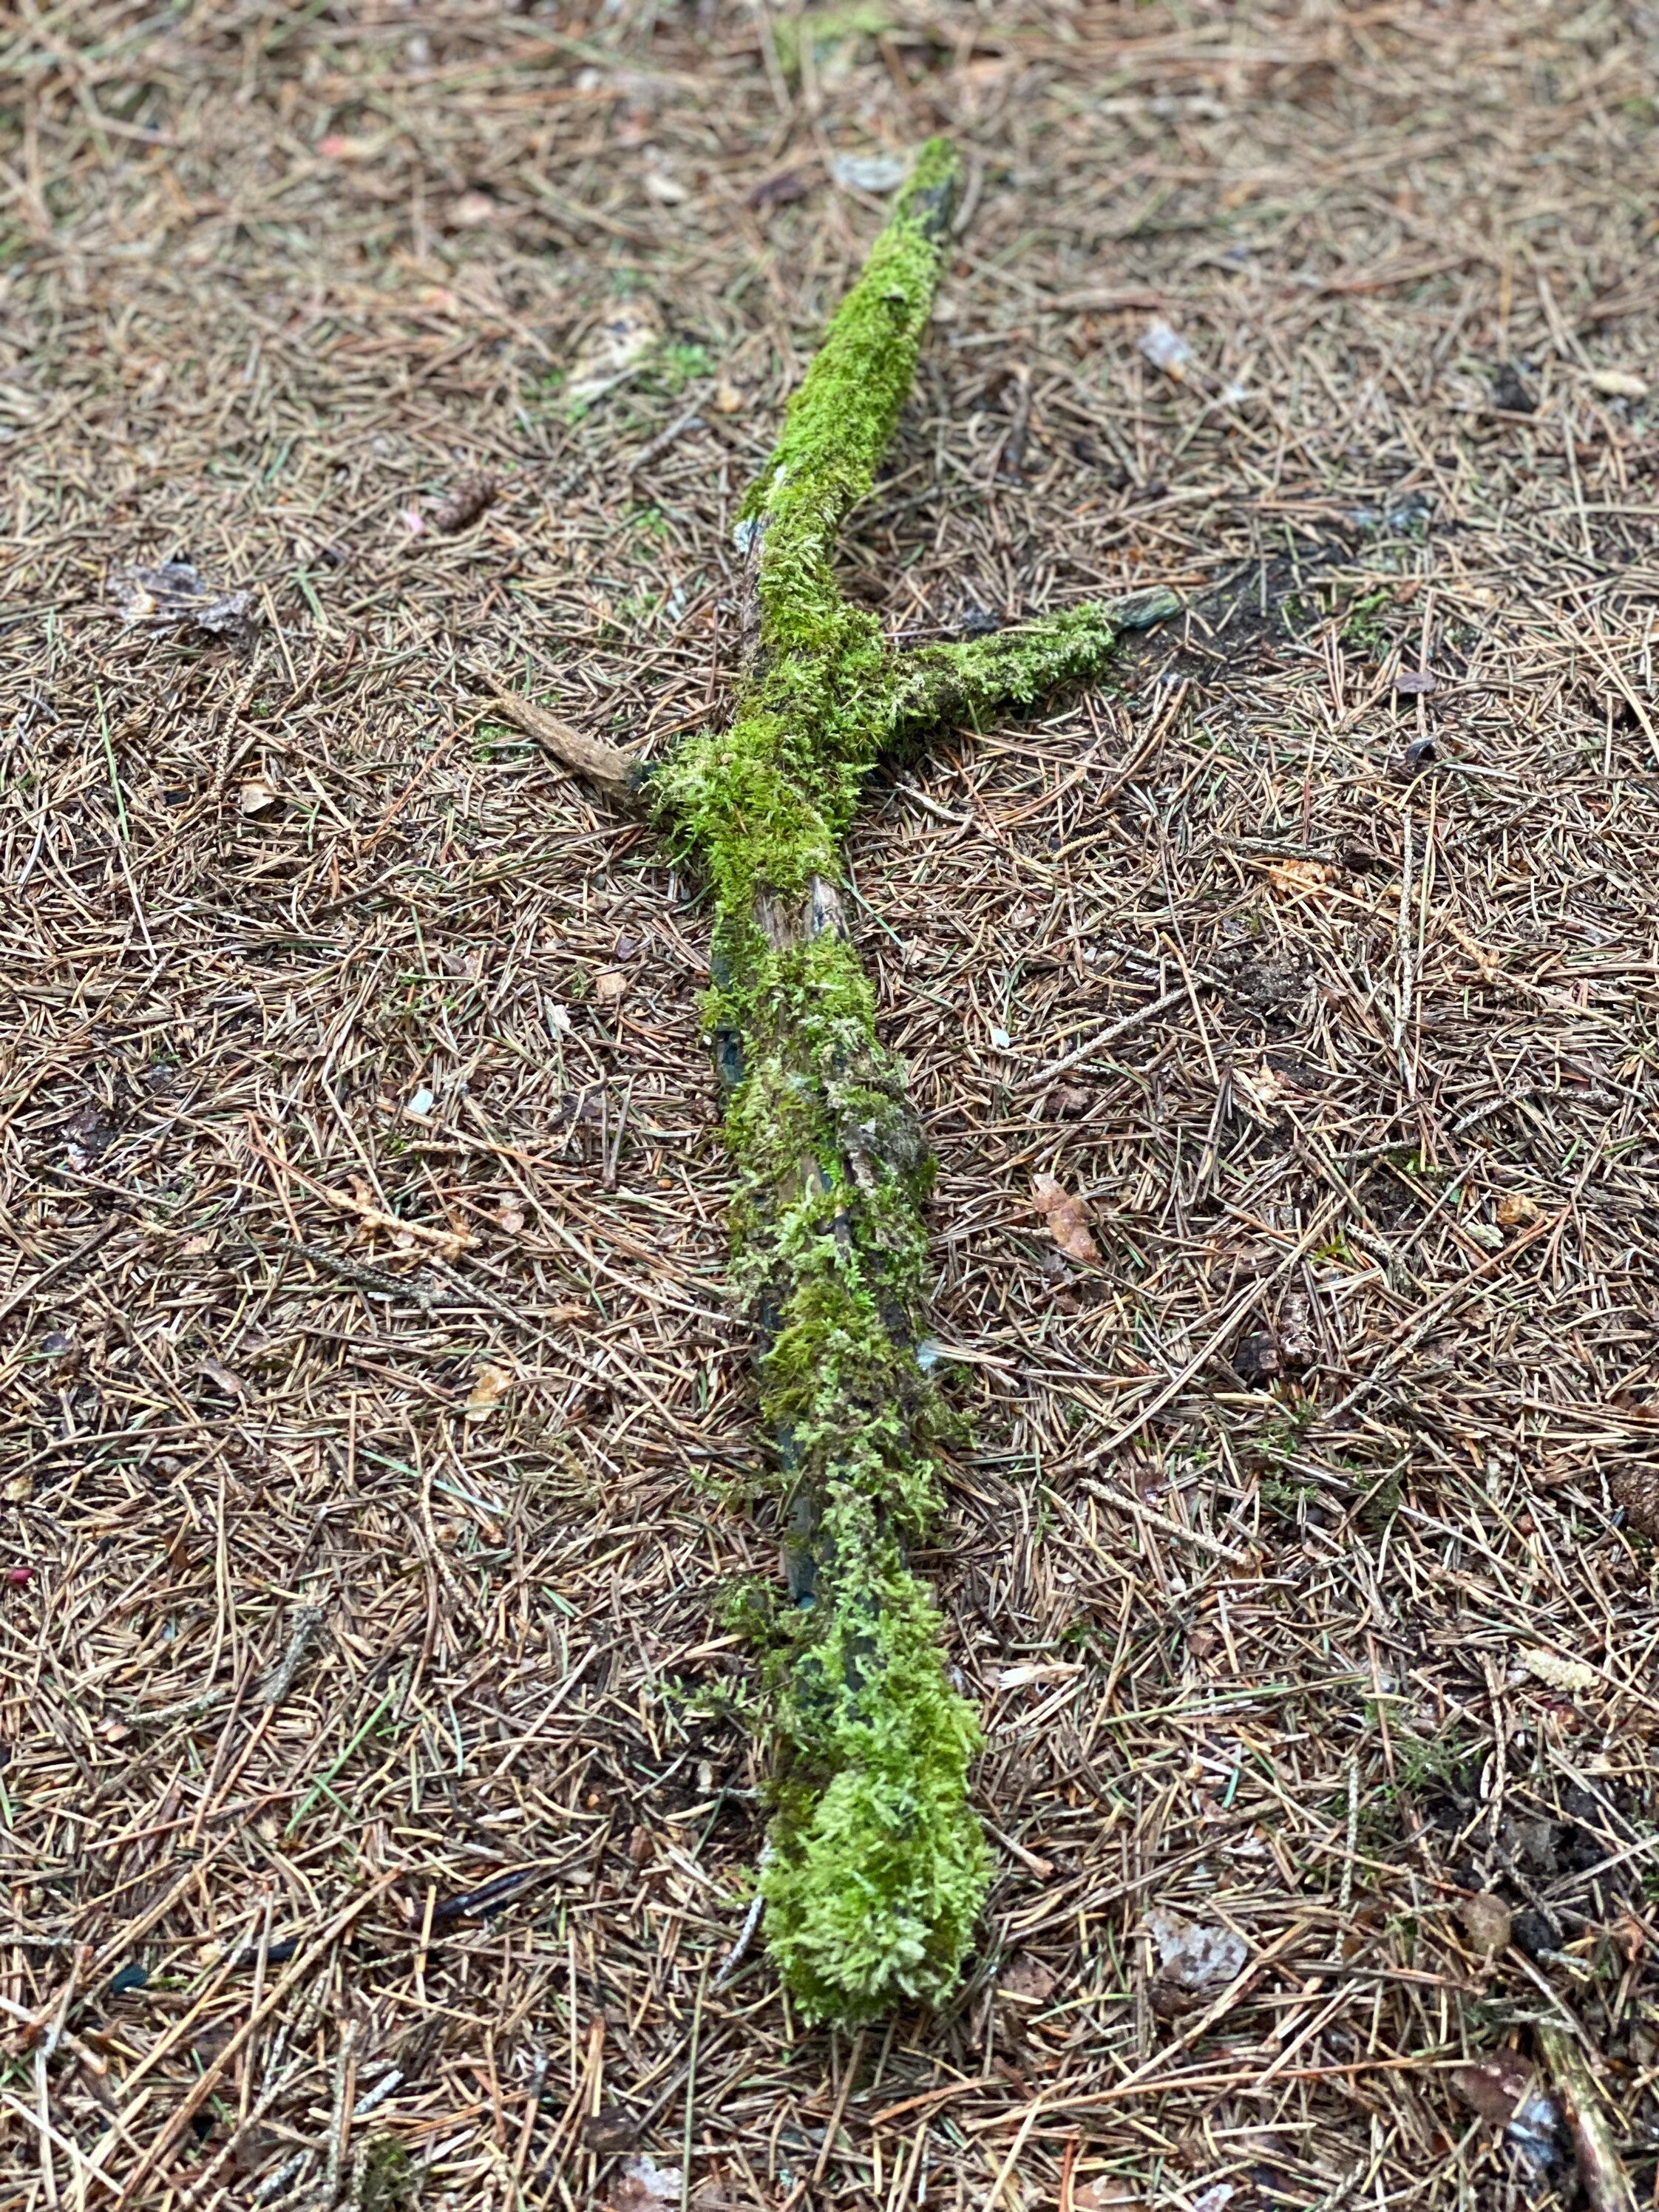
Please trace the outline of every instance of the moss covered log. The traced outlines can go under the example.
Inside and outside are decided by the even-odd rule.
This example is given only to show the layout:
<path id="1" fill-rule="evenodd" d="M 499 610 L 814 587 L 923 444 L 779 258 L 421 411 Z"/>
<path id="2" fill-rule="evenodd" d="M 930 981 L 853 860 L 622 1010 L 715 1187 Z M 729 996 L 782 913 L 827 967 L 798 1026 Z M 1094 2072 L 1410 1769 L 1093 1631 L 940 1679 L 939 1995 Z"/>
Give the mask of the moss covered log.
<path id="1" fill-rule="evenodd" d="M 792 1632 L 775 1678 L 775 1813 L 763 1881 L 768 1948 L 806 2013 L 848 2021 L 946 1995 L 958 1973 L 989 1879 L 989 1853 L 968 1796 L 978 1731 L 972 1707 L 950 1684 L 934 1604 L 907 1558 L 939 1510 L 942 1407 L 921 1358 L 927 1272 L 923 1210 L 933 1170 L 896 1063 L 877 1038 L 875 996 L 844 926 L 842 842 L 877 760 L 940 722 L 971 722 L 1101 670 L 1121 630 L 1170 611 L 1167 595 L 1074 610 L 989 636 L 904 654 L 888 646 L 875 616 L 846 600 L 833 572 L 838 529 L 869 488 L 908 392 L 940 271 L 959 175 L 952 149 L 928 144 L 789 408 L 777 447 L 747 495 L 737 529 L 748 580 L 744 684 L 728 726 L 699 733 L 652 768 L 574 739 L 541 709 L 514 708 L 580 772 L 641 802 L 669 835 L 694 847 L 714 900 L 714 986 L 708 1006 L 737 1181 L 732 1226 L 734 1268 L 761 1332 L 760 1395 L 787 1506 Z"/>

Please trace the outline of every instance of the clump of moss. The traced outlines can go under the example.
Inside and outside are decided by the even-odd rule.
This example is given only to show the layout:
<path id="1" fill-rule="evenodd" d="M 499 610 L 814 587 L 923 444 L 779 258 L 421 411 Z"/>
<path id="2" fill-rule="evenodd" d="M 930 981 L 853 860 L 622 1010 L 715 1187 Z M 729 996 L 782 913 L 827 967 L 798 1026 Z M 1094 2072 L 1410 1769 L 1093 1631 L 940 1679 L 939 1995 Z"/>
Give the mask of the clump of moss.
<path id="1" fill-rule="evenodd" d="M 729 726 L 698 734 L 649 775 L 645 795 L 664 825 L 694 848 L 714 891 L 714 985 L 705 1011 L 728 1095 L 726 1133 L 737 1170 L 733 1266 L 762 1326 L 761 1397 L 790 1512 L 794 1616 L 769 1669 L 778 1727 L 770 1855 L 762 1879 L 769 1948 L 807 2014 L 855 2021 L 908 2001 L 942 1999 L 957 1975 L 988 1882 L 989 1855 L 967 1796 L 979 1734 L 974 1711 L 948 1680 L 933 1601 L 909 1569 L 905 1549 L 937 1516 L 945 1412 L 919 1358 L 927 1264 L 922 1211 L 933 1171 L 897 1065 L 876 1038 L 874 993 L 839 920 L 840 849 L 866 778 L 883 754 L 941 719 L 972 720 L 1098 671 L 1127 621 L 1154 619 L 1173 604 L 1153 594 L 1131 611 L 1086 606 L 988 637 L 903 656 L 888 647 L 874 615 L 844 600 L 831 565 L 840 524 L 868 489 L 909 390 L 941 266 L 959 173 L 950 146 L 929 143 L 789 408 L 777 447 L 745 499 L 737 532 L 751 584 L 756 651 Z"/>
<path id="2" fill-rule="evenodd" d="M 969 1765 L 981 1741 L 974 1712 L 945 1679 L 933 1604 L 906 1566 L 897 1542 L 879 1534 L 879 1507 L 866 1494 L 840 1492 L 824 1515 L 837 1561 L 833 1600 L 794 1667 L 781 1708 L 789 1755 L 781 1782 L 773 1854 L 763 1875 L 769 1946 L 791 1987 L 809 2013 L 848 2019 L 864 2017 L 905 2001 L 939 2002 L 953 1984 L 985 1895 L 991 1865 L 983 1837 L 966 1803 Z"/>
<path id="3" fill-rule="evenodd" d="M 419 2174 L 406 2148 L 394 2136 L 382 2134 L 368 2142 L 357 2174 L 355 2203 L 360 2212 L 414 2212 L 420 2197 Z"/>
<path id="4" fill-rule="evenodd" d="M 797 82 L 800 70 L 802 42 L 809 42 L 815 60 L 826 61 L 839 46 L 863 38 L 876 38 L 892 27 L 890 11 L 877 0 L 853 0 L 853 4 L 804 10 L 796 17 L 780 15 L 773 19 L 772 33 L 780 65 L 790 82 Z"/>

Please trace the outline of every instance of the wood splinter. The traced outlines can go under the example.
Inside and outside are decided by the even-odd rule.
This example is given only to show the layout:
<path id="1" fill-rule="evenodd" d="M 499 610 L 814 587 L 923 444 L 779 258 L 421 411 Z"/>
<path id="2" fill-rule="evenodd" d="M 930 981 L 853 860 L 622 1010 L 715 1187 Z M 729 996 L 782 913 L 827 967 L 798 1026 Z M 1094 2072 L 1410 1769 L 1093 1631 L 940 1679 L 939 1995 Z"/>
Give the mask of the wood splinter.
<path id="1" fill-rule="evenodd" d="M 1076 607 L 987 635 L 899 653 L 870 611 L 844 599 L 832 569 L 836 534 L 866 494 L 908 396 L 945 257 L 961 177 L 954 149 L 929 142 L 787 411 L 781 439 L 743 504 L 735 538 L 744 561 L 744 671 L 732 719 L 651 762 L 583 736 L 549 709 L 497 691 L 501 708 L 598 792 L 643 814 L 700 862 L 714 892 L 713 987 L 706 1006 L 736 1173 L 732 1267 L 761 1332 L 760 1398 L 787 1509 L 790 1609 L 770 1626 L 768 1675 L 775 1722 L 769 1850 L 760 1875 L 768 1948 L 808 2016 L 858 2021 L 907 2001 L 939 2002 L 954 1984 L 988 1885 L 990 1853 L 967 1796 L 979 1724 L 947 1672 L 933 1597 L 910 1569 L 906 1549 L 938 1516 L 946 1415 L 924 1351 L 927 1258 L 922 1210 L 933 1171 L 897 1062 L 877 1039 L 875 1000 L 842 915 L 842 843 L 869 772 L 940 725 L 974 725 L 1101 672 L 1120 635 L 1176 611 L 1169 592 Z"/>

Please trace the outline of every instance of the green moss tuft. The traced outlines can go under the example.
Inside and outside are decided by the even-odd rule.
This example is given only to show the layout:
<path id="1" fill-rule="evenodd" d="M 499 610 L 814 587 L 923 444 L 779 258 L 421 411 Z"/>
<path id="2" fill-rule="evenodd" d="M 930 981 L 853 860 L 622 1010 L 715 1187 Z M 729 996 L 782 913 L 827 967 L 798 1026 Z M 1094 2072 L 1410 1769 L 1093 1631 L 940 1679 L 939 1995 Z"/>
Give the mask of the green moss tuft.
<path id="1" fill-rule="evenodd" d="M 361 2212 L 413 2212 L 420 2198 L 419 2174 L 406 2148 L 393 2136 L 383 2134 L 370 2140 L 365 2150 L 355 2201 Z"/>
<path id="2" fill-rule="evenodd" d="M 862 38 L 876 38 L 892 26 L 889 10 L 876 0 L 853 0 L 853 4 L 805 10 L 797 16 L 778 15 L 772 21 L 772 34 L 778 59 L 787 78 L 793 83 L 799 76 L 802 40 L 809 41 L 815 59 L 827 60 L 841 45 Z"/>
<path id="3" fill-rule="evenodd" d="M 981 1739 L 973 1711 L 945 1680 L 934 1609 L 891 1538 L 881 1535 L 872 1499 L 855 1492 L 833 1498 L 825 1517 L 836 1550 L 836 1601 L 795 1664 L 781 1710 L 788 1755 L 781 1780 L 771 1858 L 763 1878 L 769 1948 L 804 2008 L 811 2014 L 856 2021 L 908 2002 L 939 2002 L 951 1990 L 969 1943 L 991 1871 L 984 1838 L 967 1804 L 968 1771 Z"/>

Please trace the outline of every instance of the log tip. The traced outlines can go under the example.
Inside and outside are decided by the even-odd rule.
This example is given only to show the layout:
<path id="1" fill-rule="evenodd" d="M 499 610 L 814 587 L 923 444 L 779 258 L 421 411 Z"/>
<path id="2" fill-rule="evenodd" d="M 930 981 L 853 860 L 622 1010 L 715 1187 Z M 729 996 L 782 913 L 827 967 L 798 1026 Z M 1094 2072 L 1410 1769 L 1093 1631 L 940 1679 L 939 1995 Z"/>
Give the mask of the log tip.
<path id="1" fill-rule="evenodd" d="M 915 225 L 932 243 L 942 242 L 949 232 L 962 185 L 963 167 L 960 154 L 951 140 L 941 136 L 927 140 L 918 151 L 914 167 L 901 192 L 896 209 L 897 216 Z"/>

